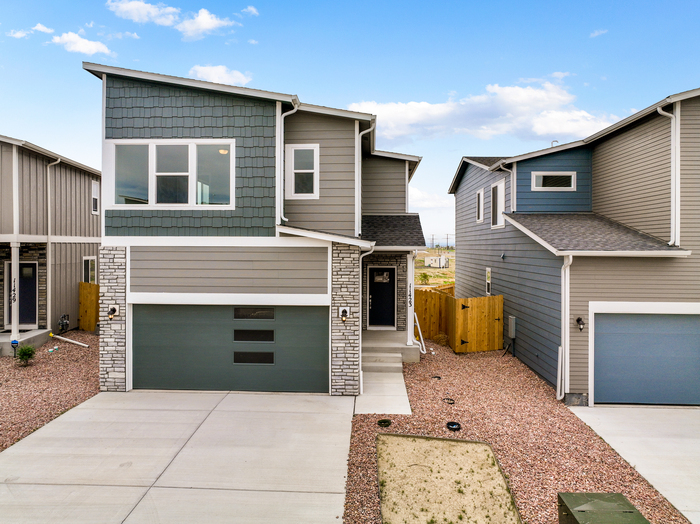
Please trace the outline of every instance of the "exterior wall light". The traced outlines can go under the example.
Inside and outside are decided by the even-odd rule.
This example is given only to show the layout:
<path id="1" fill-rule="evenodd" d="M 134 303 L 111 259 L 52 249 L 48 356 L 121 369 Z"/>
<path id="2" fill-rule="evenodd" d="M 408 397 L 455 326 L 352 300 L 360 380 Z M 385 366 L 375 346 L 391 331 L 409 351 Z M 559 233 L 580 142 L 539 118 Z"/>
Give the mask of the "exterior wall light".
<path id="1" fill-rule="evenodd" d="M 112 320 L 117 313 L 117 310 L 115 306 L 112 306 L 108 311 L 108 316 L 109 320 Z"/>
<path id="2" fill-rule="evenodd" d="M 576 322 L 578 325 L 580 331 L 582 332 L 585 326 L 585 323 L 581 317 L 576 318 Z"/>
<path id="3" fill-rule="evenodd" d="M 339 308 L 339 315 L 341 319 L 342 322 L 345 323 L 349 315 L 348 312 L 348 308 L 344 307 L 340 307 L 342 308 Z"/>

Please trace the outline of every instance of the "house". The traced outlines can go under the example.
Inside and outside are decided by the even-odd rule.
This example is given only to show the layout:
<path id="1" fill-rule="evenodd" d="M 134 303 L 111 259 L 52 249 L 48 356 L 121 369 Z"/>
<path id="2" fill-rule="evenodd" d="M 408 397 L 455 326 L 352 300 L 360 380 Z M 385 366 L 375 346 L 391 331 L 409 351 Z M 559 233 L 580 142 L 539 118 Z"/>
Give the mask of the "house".
<path id="1" fill-rule="evenodd" d="M 408 213 L 408 186 L 421 157 L 375 150 L 375 116 L 302 103 L 297 96 L 93 64 L 84 62 L 83 68 L 103 81 L 103 242 L 100 254 L 101 288 L 101 390 L 125 391 L 133 388 L 321 392 L 336 395 L 360 394 L 363 332 L 376 329 L 396 332 L 404 347 L 413 346 L 413 270 L 416 253 L 425 243 L 418 215 Z"/>
<path id="2" fill-rule="evenodd" d="M 0 336 L 0 355 L 13 355 L 11 340 L 17 340 L 21 344 L 39 345 L 48 340 L 50 330 L 58 328 L 60 318 L 66 314 L 70 327 L 77 327 L 79 298 L 78 283 L 82 281 L 96 283 L 98 279 L 97 258 L 100 241 L 100 172 L 67 158 L 25 141 L 0 135 L 0 322 L 4 326 Z"/>
<path id="3" fill-rule="evenodd" d="M 458 296 L 484 296 L 489 274 L 491 293 L 504 295 L 504 315 L 515 317 L 513 353 L 551 384 L 568 403 L 700 404 L 700 176 L 700 89 L 673 95 L 583 140 L 513 157 L 463 157 L 448 192 L 455 195 L 457 232 L 456 289 Z"/>
<path id="4" fill-rule="evenodd" d="M 424 258 L 424 266 L 434 268 L 449 268 L 449 258 L 445 255 L 439 255 L 441 256 L 427 257 Z"/>

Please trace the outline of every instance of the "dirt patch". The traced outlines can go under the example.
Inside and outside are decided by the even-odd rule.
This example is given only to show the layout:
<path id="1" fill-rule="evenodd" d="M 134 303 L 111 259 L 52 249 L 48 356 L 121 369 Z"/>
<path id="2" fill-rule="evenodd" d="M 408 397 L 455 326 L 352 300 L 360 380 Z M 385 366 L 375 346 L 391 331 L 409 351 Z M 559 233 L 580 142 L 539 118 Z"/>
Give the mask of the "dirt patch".
<path id="1" fill-rule="evenodd" d="M 16 363 L 13 357 L 0 357 L 0 452 L 55 418 L 62 413 L 92 397 L 99 392 L 99 337 L 82 331 L 69 331 L 65 337 L 88 344 L 90 348 L 85 348 L 55 339 L 51 339 L 45 344 L 37 349 L 35 357 L 26 368 Z M 56 351 L 48 352 L 56 346 Z"/>
<path id="2" fill-rule="evenodd" d="M 489 446 L 482 443 L 443 439 L 432 439 L 379 434 L 377 438 L 377 451 L 382 514 L 384 524 L 401 523 L 466 523 L 518 524 L 519 520 L 508 487 Z"/>

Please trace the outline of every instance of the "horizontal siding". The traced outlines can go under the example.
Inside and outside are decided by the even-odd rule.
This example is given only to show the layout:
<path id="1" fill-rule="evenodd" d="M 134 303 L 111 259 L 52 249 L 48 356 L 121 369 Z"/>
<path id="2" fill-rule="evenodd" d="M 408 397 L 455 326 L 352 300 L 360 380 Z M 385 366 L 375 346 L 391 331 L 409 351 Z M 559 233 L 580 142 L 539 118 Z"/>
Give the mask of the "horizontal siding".
<path id="1" fill-rule="evenodd" d="M 338 234 L 355 236 L 355 124 L 353 120 L 299 111 L 285 119 L 284 131 L 286 144 L 319 144 L 320 162 L 319 199 L 285 200 L 284 207 L 287 225 Z"/>
<path id="2" fill-rule="evenodd" d="M 406 161 L 394 159 L 377 157 L 368 157 L 362 159 L 362 213 L 377 213 L 388 214 L 403 213 L 407 211 L 406 202 L 407 194 Z"/>
<path id="3" fill-rule="evenodd" d="M 328 248 L 243 247 L 132 247 L 130 258 L 130 288 L 132 292 L 209 293 L 263 293 L 328 294 Z"/>
<path id="4" fill-rule="evenodd" d="M 671 119 L 657 115 L 644 120 L 639 124 L 596 145 L 593 150 L 593 211 L 604 215 L 639 230 L 666 240 L 670 239 L 670 201 L 671 165 L 670 161 Z"/>
<path id="5" fill-rule="evenodd" d="M 494 174 L 470 165 L 456 192 L 456 296 L 464 298 L 485 295 L 485 268 L 490 267 L 492 271 L 492 294 L 504 295 L 504 317 L 513 316 L 517 317 L 517 335 L 515 341 L 515 355 L 549 382 L 554 383 L 556 379 L 557 353 L 560 342 L 560 274 L 562 261 L 509 224 L 503 229 L 491 229 L 490 185 L 504 177 L 502 173 Z M 484 223 L 476 223 L 476 191 L 484 188 Z M 510 211 L 510 176 L 506 176 L 506 210 Z M 504 333 L 507 337 L 508 322 L 504 322 Z"/>
<path id="6" fill-rule="evenodd" d="M 6 143 L 0 142 L 0 234 L 13 234 L 13 201 L 12 197 L 13 193 L 12 187 L 13 163 L 13 149 L 12 145 Z"/>
<path id="7" fill-rule="evenodd" d="M 555 212 L 591 212 L 591 151 L 586 148 L 577 148 L 517 162 L 517 184 L 516 207 L 518 212 L 536 212 L 540 213 Z M 576 171 L 576 191 L 531 191 L 532 171 Z"/>
<path id="8" fill-rule="evenodd" d="M 83 256 L 94 256 L 99 258 L 99 244 L 75 243 L 53 243 L 52 248 L 52 315 L 50 329 L 57 329 L 60 316 L 68 313 L 72 329 L 78 327 L 79 314 L 79 283 L 83 278 Z M 96 279 L 99 284 L 99 272 Z M 99 263 L 96 270 L 99 271 Z"/>

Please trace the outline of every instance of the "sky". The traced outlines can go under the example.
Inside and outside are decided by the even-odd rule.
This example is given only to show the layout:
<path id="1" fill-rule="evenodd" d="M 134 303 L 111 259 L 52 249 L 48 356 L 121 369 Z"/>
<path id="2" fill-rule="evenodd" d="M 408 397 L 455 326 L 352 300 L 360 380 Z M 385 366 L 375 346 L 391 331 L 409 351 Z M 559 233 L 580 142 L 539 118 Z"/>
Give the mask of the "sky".
<path id="1" fill-rule="evenodd" d="M 454 239 L 454 197 L 446 193 L 462 156 L 513 156 L 583 138 L 674 93 L 700 87 L 700 2 L 596 1 L 579 2 L 465 1 L 456 2 L 394 1 L 261 1 L 171 0 L 161 3 L 149 0 L 65 1 L 33 0 L 5 1 L 0 13 L 0 134 L 28 141 L 100 170 L 101 82 L 82 69 L 82 61 L 298 95 L 302 102 L 377 114 L 377 149 L 413 154 L 423 158 L 410 185 L 410 211 L 420 213 L 427 240 L 443 246 Z"/>

